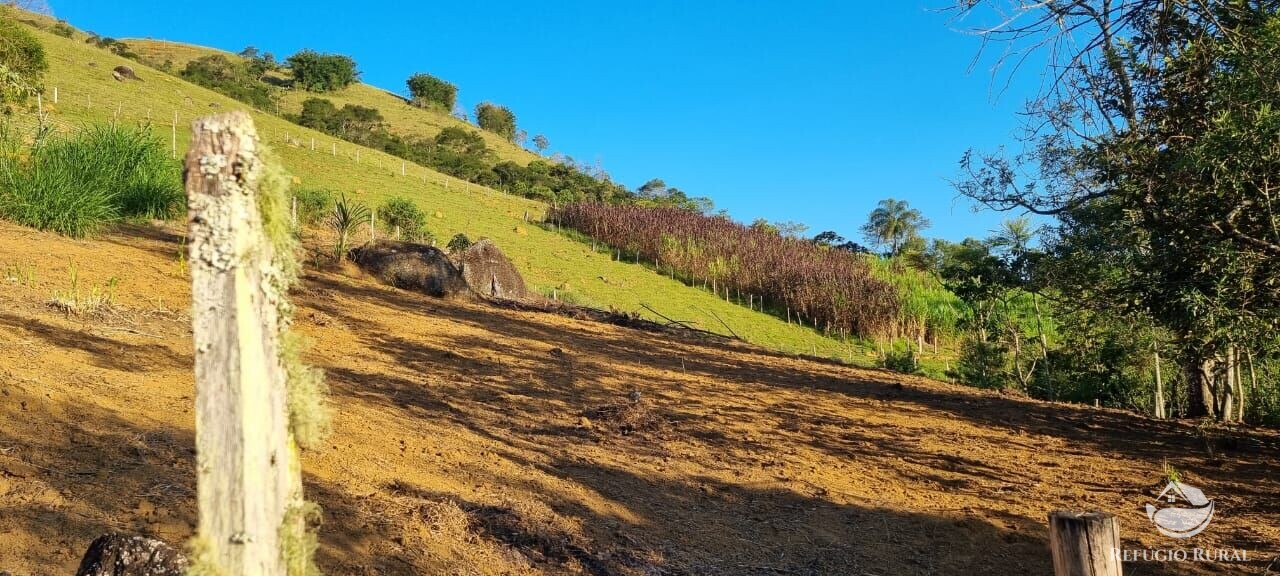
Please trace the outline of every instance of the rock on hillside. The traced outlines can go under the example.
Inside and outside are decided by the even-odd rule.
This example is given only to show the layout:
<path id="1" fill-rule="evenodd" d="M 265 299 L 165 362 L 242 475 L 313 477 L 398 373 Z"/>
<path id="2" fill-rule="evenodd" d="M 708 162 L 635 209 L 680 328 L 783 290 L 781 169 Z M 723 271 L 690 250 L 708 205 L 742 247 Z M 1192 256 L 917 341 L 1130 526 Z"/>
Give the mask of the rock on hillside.
<path id="1" fill-rule="evenodd" d="M 468 286 L 476 293 L 487 297 L 518 300 L 526 298 L 528 294 L 523 278 L 510 260 L 493 242 L 487 239 L 481 239 L 457 255 L 457 263 Z"/>
<path id="2" fill-rule="evenodd" d="M 420 292 L 437 297 L 449 297 L 471 293 L 462 273 L 443 251 L 431 246 L 395 241 L 382 241 L 375 244 L 354 248 L 349 253 L 350 259 L 361 268 L 385 283 L 400 288 Z"/>

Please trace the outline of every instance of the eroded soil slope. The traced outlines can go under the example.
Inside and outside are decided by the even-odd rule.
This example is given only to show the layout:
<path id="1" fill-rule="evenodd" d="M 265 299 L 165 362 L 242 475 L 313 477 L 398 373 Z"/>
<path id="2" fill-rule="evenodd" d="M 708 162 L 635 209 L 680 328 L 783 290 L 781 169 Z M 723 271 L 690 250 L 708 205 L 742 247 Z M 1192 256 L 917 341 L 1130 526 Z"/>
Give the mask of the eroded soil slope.
<path id="1" fill-rule="evenodd" d="M 310 272 L 296 294 L 298 327 L 315 341 L 310 359 L 328 372 L 338 419 L 328 447 L 305 455 L 307 490 L 324 508 L 320 561 L 330 574 L 712 574 L 1049 574 L 1045 518 L 1052 508 L 1105 509 L 1120 515 L 1126 547 L 1242 547 L 1250 552 L 1248 565 L 1129 565 L 1128 574 L 1262 573 L 1280 543 L 1278 442 L 1273 432 L 1213 432 L 1207 440 L 1190 424 L 1151 421 L 1120 412 L 1046 404 L 887 373 L 794 359 L 735 344 L 670 337 L 544 314 L 432 299 L 382 287 L 352 272 Z M 108 530 L 143 532 L 181 543 L 194 525 L 191 347 L 181 238 L 176 228 L 134 227 L 95 241 L 74 241 L 0 223 L 0 569 L 16 576 L 70 574 L 90 540 Z M 1216 501 L 1219 512 L 1209 529 L 1187 543 L 1159 537 L 1141 509 L 1157 493 L 1166 460 Z M 49 305 L 56 292 L 72 290 L 71 265 L 84 298 L 116 277 L 111 309 L 78 315 Z"/>

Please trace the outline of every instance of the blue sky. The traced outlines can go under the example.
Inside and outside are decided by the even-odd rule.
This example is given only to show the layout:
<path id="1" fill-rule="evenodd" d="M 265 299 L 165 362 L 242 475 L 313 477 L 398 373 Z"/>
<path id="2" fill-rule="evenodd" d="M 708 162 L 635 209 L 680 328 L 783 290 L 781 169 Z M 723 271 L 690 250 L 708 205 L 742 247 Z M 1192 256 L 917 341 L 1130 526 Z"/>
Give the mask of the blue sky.
<path id="1" fill-rule="evenodd" d="M 649 1 L 645 2 L 338 2 L 315 0 L 304 3 L 228 0 L 188 10 L 169 0 L 103 2 L 99 0 L 51 0 L 55 13 L 78 27 L 111 36 L 165 38 L 237 51 L 249 44 L 283 57 L 305 47 L 355 57 L 365 82 L 403 93 L 405 77 L 422 70 L 455 82 L 467 107 L 486 99 L 510 106 L 529 135 L 545 133 L 556 150 L 592 164 L 599 161 L 614 178 L 632 188 L 655 176 L 694 195 L 707 195 L 737 219 L 795 220 L 809 225 L 809 234 L 832 229 L 852 238 L 879 198 L 905 198 L 934 222 L 927 235 L 957 240 L 970 235 L 985 236 L 1003 216 L 989 212 L 974 214 L 947 184 L 966 148 L 990 149 L 1013 141 L 1019 108 L 1039 79 L 1026 73 L 996 99 L 986 63 L 968 71 L 979 41 L 948 26 L 946 15 L 930 11 L 948 0 L 901 0 L 866 2 Z"/>

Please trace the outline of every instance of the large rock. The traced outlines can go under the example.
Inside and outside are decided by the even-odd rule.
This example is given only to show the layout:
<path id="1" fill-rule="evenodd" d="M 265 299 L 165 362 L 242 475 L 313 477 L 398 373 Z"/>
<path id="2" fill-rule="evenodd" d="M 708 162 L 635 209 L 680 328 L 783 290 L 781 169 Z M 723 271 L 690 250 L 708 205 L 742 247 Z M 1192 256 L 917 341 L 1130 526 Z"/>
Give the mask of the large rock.
<path id="1" fill-rule="evenodd" d="M 517 300 L 523 299 L 528 295 L 524 281 L 516 268 L 495 244 L 487 239 L 481 239 L 456 256 L 459 268 L 468 286 L 476 293 L 487 297 Z"/>
<path id="2" fill-rule="evenodd" d="M 358 247 L 350 251 L 349 257 L 361 268 L 386 283 L 399 288 L 421 292 L 438 297 L 445 297 L 468 294 L 469 290 L 462 274 L 445 253 L 434 247 L 418 244 L 394 241 L 381 241 L 376 244 Z"/>
<path id="3" fill-rule="evenodd" d="M 141 536 L 112 533 L 101 536 L 91 544 L 76 572 L 76 576 L 183 576 L 188 568 L 188 561 L 182 554 L 163 542 Z"/>

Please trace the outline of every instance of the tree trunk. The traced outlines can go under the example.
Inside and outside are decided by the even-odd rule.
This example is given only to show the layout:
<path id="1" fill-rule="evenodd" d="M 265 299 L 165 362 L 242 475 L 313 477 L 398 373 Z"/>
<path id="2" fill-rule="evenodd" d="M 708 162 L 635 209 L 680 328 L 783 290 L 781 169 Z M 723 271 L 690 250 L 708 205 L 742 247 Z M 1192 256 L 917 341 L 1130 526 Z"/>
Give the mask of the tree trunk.
<path id="1" fill-rule="evenodd" d="M 1153 339 L 1153 358 L 1155 382 L 1154 409 L 1155 417 L 1159 419 L 1163 419 L 1167 417 L 1164 397 L 1164 389 L 1161 371 L 1161 360 L 1158 347 Z"/>
<path id="2" fill-rule="evenodd" d="M 1197 358 L 1193 357 L 1185 360 L 1184 369 L 1187 385 L 1187 416 L 1192 418 L 1211 417 L 1215 415 L 1214 379 L 1213 358 Z"/>
<path id="3" fill-rule="evenodd" d="M 1047 338 L 1043 329 L 1042 316 L 1038 300 L 1038 296 L 1036 292 L 1032 292 L 1033 303 L 1039 340 L 1041 351 L 1041 356 L 1042 360 L 1047 360 Z"/>
<path id="4" fill-rule="evenodd" d="M 1236 384 L 1235 355 L 1234 344 L 1229 344 L 1225 351 L 1223 364 L 1225 381 L 1222 386 L 1222 401 L 1219 413 L 1224 421 L 1232 421 L 1235 417 L 1235 402 Z"/>

